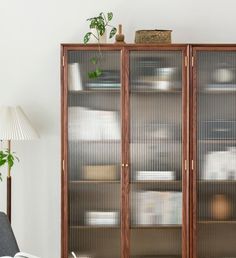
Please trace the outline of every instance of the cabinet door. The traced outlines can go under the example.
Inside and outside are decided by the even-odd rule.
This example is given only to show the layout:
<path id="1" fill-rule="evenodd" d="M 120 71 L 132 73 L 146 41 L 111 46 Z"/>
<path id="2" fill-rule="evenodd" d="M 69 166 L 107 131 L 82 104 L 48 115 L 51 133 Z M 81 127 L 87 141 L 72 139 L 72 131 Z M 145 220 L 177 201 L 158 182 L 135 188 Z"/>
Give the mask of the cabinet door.
<path id="1" fill-rule="evenodd" d="M 68 257 L 73 257 L 72 252 L 79 258 L 116 258 L 120 257 L 120 186 L 121 142 L 120 101 L 121 80 L 120 71 L 120 51 L 100 51 L 73 51 L 67 51 L 67 70 L 68 104 L 68 180 L 69 202 L 69 252 Z M 97 68 L 97 77 L 94 72 Z"/>
<path id="2" fill-rule="evenodd" d="M 209 48 L 194 51 L 195 59 L 194 72 L 195 76 L 194 87 L 195 91 L 194 100 L 196 104 L 195 116 L 197 123 L 194 141 L 197 141 L 195 152 L 195 156 L 197 163 L 197 167 L 194 184 L 196 206 L 197 210 L 194 223 L 196 224 L 197 228 L 195 235 L 196 252 L 194 257 L 204 258 L 223 257 L 236 257 L 236 251 L 235 241 L 236 237 L 236 207 L 235 203 L 236 193 L 236 51 L 218 47 L 213 50 Z"/>
<path id="3" fill-rule="evenodd" d="M 130 146 L 131 160 L 130 176 L 131 194 L 131 257 L 138 257 L 140 258 L 166 256 L 167 257 L 182 257 L 182 248 L 183 220 L 186 224 L 186 218 L 183 209 L 186 195 L 183 196 L 183 186 L 186 180 L 182 165 L 186 157 L 183 153 L 184 148 L 183 143 L 184 128 L 182 126 L 186 101 L 182 100 L 185 98 L 185 69 L 183 60 L 184 50 L 150 50 L 146 51 L 130 51 L 130 134 L 131 142 Z"/>

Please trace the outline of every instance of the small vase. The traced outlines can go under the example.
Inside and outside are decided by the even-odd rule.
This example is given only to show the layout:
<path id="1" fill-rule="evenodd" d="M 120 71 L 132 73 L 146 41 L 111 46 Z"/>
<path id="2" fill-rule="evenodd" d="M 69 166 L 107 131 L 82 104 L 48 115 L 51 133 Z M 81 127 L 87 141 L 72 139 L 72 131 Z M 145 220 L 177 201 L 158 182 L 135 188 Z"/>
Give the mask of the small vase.
<path id="1" fill-rule="evenodd" d="M 102 36 L 100 34 L 99 37 L 99 43 L 98 41 L 92 34 L 89 41 L 89 43 L 98 43 L 102 44 L 107 43 L 107 33 L 106 30 Z M 90 32 L 92 32 L 97 38 L 97 30 L 93 28 L 93 29 L 90 30 Z"/>

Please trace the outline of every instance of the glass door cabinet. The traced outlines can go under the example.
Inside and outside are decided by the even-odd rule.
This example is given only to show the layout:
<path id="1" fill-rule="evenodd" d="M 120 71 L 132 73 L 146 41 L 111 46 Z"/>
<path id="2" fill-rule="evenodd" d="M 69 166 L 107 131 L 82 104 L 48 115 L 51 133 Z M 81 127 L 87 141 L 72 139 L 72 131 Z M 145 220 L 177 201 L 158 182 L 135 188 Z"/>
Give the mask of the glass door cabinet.
<path id="1" fill-rule="evenodd" d="M 235 257 L 236 253 L 235 239 L 236 239 L 236 164 L 236 47 L 197 47 L 193 49 L 194 58 L 193 69 L 193 113 L 196 126 L 193 126 L 193 137 L 192 141 L 193 147 L 194 170 L 193 179 L 193 204 L 194 210 L 193 217 L 193 236 L 194 240 L 193 245 L 193 257 L 206 258 L 212 258 Z"/>
<path id="2" fill-rule="evenodd" d="M 183 44 L 162 46 L 154 45 L 114 44 L 98 45 L 64 44 L 62 48 L 61 70 L 62 92 L 62 247 L 62 258 L 189 258 L 190 238 L 190 204 L 189 145 L 189 95 L 189 59 L 188 46 Z M 206 152 L 212 145 L 201 145 L 199 140 L 199 148 Z M 213 183 L 210 189 L 206 190 L 204 183 L 201 194 L 215 190 Z M 203 211 L 198 221 L 210 221 Z M 227 183 L 227 189 L 232 195 L 233 183 Z M 227 118 L 228 124 L 234 113 L 229 113 Z M 202 208 L 206 204 L 201 196 Z"/>

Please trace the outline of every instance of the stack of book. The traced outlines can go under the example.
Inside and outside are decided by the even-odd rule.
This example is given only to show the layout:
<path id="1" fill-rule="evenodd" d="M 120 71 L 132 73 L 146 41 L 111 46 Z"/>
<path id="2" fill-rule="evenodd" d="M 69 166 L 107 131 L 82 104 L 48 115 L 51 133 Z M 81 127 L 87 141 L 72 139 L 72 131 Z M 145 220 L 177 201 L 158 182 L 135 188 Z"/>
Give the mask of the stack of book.
<path id="1" fill-rule="evenodd" d="M 118 113 L 113 111 L 99 110 L 94 110 L 83 107 L 69 107 L 69 138 L 72 140 L 120 140 L 120 129 L 119 122 Z"/>
<path id="2" fill-rule="evenodd" d="M 90 211 L 86 212 L 85 221 L 86 219 L 85 223 L 88 225 L 109 226 L 114 226 L 118 224 L 119 222 L 119 216 L 118 212 L 105 212 L 93 211 Z"/>
<path id="3" fill-rule="evenodd" d="M 88 83 L 87 81 L 86 87 L 89 89 L 116 89 L 120 88 L 120 72 L 117 70 L 103 70 L 101 76 L 98 77 L 98 78 L 91 80 Z"/>
<path id="4" fill-rule="evenodd" d="M 134 222 L 138 225 L 157 225 L 164 224 L 162 225 L 178 224 L 182 223 L 182 192 L 168 192 L 150 191 L 146 191 L 137 193 L 137 199 L 135 203 L 135 212 L 133 213 L 136 217 Z"/>
<path id="5" fill-rule="evenodd" d="M 148 181 L 169 180 L 173 180 L 175 179 L 175 175 L 174 171 L 137 171 L 136 176 L 136 180 L 139 181 Z"/>

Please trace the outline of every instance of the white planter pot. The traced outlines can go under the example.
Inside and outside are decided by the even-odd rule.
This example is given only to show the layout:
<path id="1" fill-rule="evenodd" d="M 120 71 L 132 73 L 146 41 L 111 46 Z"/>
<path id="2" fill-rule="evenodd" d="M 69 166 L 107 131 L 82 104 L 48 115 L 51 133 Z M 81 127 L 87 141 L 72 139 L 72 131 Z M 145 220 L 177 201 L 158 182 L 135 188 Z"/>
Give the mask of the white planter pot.
<path id="1" fill-rule="evenodd" d="M 105 30 L 105 32 L 101 37 L 99 34 L 99 41 L 101 44 L 106 43 L 107 43 L 107 33 Z M 89 42 L 90 43 L 98 43 L 97 39 L 92 35 L 91 36 Z M 97 36 L 97 32 L 96 29 L 91 29 L 90 31 L 95 35 Z"/>

